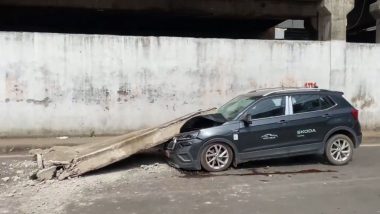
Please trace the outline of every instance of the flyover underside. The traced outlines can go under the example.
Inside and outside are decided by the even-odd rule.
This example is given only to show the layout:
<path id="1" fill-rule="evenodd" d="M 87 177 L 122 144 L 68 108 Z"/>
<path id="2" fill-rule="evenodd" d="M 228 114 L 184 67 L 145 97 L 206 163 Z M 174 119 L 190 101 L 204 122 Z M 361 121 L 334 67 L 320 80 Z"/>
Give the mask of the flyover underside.
<path id="1" fill-rule="evenodd" d="M 251 39 L 260 38 L 262 32 L 280 23 L 284 19 L 237 19 L 198 17 L 183 14 L 149 13 L 126 12 L 121 10 L 108 10 L 102 11 L 86 9 L 63 8 L 25 7 L 0 7 L 0 30 L 5 31 L 49 32 L 66 33 L 105 34 L 120 35 L 153 36 L 199 37 L 216 38 L 249 38 Z"/>
<path id="2" fill-rule="evenodd" d="M 132 0 L 127 1 L 121 0 L 100 0 L 96 1 L 88 0 L 80 0 L 76 1 L 72 0 L 59 1 L 45 0 L 0 0 L 0 6 L 48 7 L 57 8 L 78 8 L 85 9 L 108 10 L 120 10 L 132 12 L 165 13 L 178 14 L 205 17 L 216 17 L 245 18 L 249 19 L 256 18 L 276 18 L 291 17 L 295 18 L 315 16 L 317 3 L 321 0 L 239 0 L 235 1 L 221 0 L 195 0 L 191 1 L 183 0 L 148 0 L 150 1 Z"/>
<path id="3" fill-rule="evenodd" d="M 0 30 L 5 31 L 53 32 L 64 33 L 85 33 L 148 36 L 204 37 L 211 38 L 273 39 L 273 32 L 267 32 L 267 30 L 287 19 L 308 19 L 317 15 L 317 7 L 319 0 L 239 0 L 235 1 L 219 0 L 210 0 L 206 1 L 198 0 L 193 1 L 177 0 L 160 0 L 150 1 L 132 0 L 128 1 L 118 0 L 101 0 L 97 1 L 83 0 L 76 1 L 70 0 L 61 1 L 41 0 L 0 0 Z"/>
<path id="4" fill-rule="evenodd" d="M 362 39 L 366 37 L 374 37 L 364 29 L 375 25 L 375 21 L 369 13 L 369 6 L 374 0 L 245 0 L 232 1 L 228 0 L 196 0 L 192 1 L 182 0 L 100 0 L 96 1 L 88 0 L 0 0 L 0 31 L 28 31 L 70 33 L 89 33 L 146 36 L 166 36 L 224 38 L 273 39 L 273 31 L 267 31 L 284 20 L 291 19 L 300 19 L 306 21 L 308 34 L 312 35 L 307 39 L 330 40 L 345 40 L 348 34 L 348 40 L 363 42 L 371 39 Z"/>

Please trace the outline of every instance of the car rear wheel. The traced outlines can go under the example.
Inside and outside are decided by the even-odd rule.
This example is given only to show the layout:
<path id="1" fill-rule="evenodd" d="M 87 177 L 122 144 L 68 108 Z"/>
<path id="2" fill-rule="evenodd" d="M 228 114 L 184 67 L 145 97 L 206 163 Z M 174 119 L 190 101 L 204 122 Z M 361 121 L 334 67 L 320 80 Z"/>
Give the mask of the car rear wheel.
<path id="1" fill-rule="evenodd" d="M 338 134 L 333 136 L 328 140 L 325 150 L 325 155 L 327 159 L 331 164 L 336 165 L 344 165 L 346 164 L 352 159 L 354 146 L 352 140 L 347 136 L 342 134 Z"/>
<path id="2" fill-rule="evenodd" d="M 208 145 L 202 150 L 201 159 L 201 164 L 202 166 L 206 171 L 213 172 L 223 171 L 227 169 L 231 164 L 233 157 L 233 153 L 230 147 L 227 145 L 223 143 L 213 143 L 209 145 Z"/>

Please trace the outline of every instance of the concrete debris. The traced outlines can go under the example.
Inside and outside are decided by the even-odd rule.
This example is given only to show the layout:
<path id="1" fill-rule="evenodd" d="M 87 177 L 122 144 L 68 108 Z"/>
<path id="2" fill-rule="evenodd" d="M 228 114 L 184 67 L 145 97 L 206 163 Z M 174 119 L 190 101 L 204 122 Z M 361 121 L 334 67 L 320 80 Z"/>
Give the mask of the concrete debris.
<path id="1" fill-rule="evenodd" d="M 24 174 L 24 171 L 22 170 L 18 170 L 17 169 L 16 174 Z"/>
<path id="2" fill-rule="evenodd" d="M 161 157 L 158 156 L 159 152 L 152 154 L 151 151 L 136 155 L 144 163 L 152 163 L 151 166 L 156 164 L 152 164 L 159 161 L 158 166 L 149 171 L 144 170 L 139 166 L 135 168 L 135 163 L 116 165 L 121 169 L 106 171 L 111 173 L 96 173 L 91 176 L 77 177 L 60 181 L 55 179 L 42 181 L 28 179 L 29 172 L 37 169 L 36 163 L 32 169 L 16 168 L 16 170 L 22 169 L 25 171 L 24 176 L 20 176 L 20 181 L 10 183 L 9 180 L 6 184 L 0 180 L 0 213 L 4 212 L 2 208 L 1 204 L 7 205 L 3 207 L 9 208 L 9 212 L 5 212 L 6 213 L 66 213 L 65 206 L 74 203 L 79 203 L 86 200 L 84 197 L 88 197 L 87 191 L 96 191 L 102 192 L 109 189 L 117 195 L 117 191 L 124 192 L 117 189 L 117 185 L 122 184 L 133 186 L 135 184 L 148 184 L 158 179 L 163 180 L 175 175 L 179 176 L 180 172 L 172 168 L 162 161 Z M 16 165 L 18 160 L 12 160 L 6 163 Z M 16 173 L 7 171 L 5 173 L 13 174 L 11 177 Z M 59 166 L 57 171 L 64 171 Z M 6 176 L 2 174 L 1 178 Z M 14 189 L 17 192 L 13 193 Z"/>
<path id="3" fill-rule="evenodd" d="M 48 180 L 47 179 L 46 184 L 52 184 L 56 181 L 54 180 Z"/>
<path id="4" fill-rule="evenodd" d="M 24 181 L 23 181 L 19 184 L 23 187 L 34 186 L 36 185 L 36 182 L 32 180 L 26 180 Z"/>
<path id="5" fill-rule="evenodd" d="M 31 161 L 24 161 L 23 164 L 24 167 L 29 169 L 30 168 L 34 168 L 36 165 L 37 164 Z"/>
<path id="6" fill-rule="evenodd" d="M 61 137 L 56 137 L 56 139 L 64 140 L 70 138 L 67 136 L 59 136 Z"/>
<path id="7" fill-rule="evenodd" d="M 57 170 L 56 175 L 57 178 L 58 176 L 58 179 L 63 172 L 63 168 L 59 168 L 61 169 Z"/>
<path id="8" fill-rule="evenodd" d="M 54 165 L 61 166 L 69 165 L 71 163 L 67 161 L 56 161 L 50 160 L 46 163 L 44 163 L 45 167 L 48 166 Z"/>
<path id="9" fill-rule="evenodd" d="M 200 110 L 194 113 L 188 114 L 179 118 L 156 127 L 136 131 L 112 138 L 101 142 L 93 143 L 89 143 L 72 147 L 58 146 L 45 150 L 36 150 L 30 151 L 36 158 L 39 171 L 37 172 L 36 176 L 38 180 L 48 180 L 56 177 L 60 180 L 68 178 L 76 177 L 83 174 L 109 165 L 116 162 L 124 159 L 140 151 L 154 147 L 167 141 L 179 133 L 182 126 L 190 119 L 202 115 L 214 113 L 215 108 L 202 111 Z M 159 165 L 159 164 L 140 166 L 146 170 L 151 170 Z"/>
<path id="10" fill-rule="evenodd" d="M 48 180 L 52 179 L 55 175 L 57 167 L 55 166 L 51 166 L 51 167 L 43 169 L 38 171 L 36 175 L 37 179 L 37 180 L 42 181 Z"/>
<path id="11" fill-rule="evenodd" d="M 37 172 L 40 170 L 37 169 L 32 171 L 29 173 L 29 178 L 33 180 L 37 179 Z"/>
<path id="12" fill-rule="evenodd" d="M 7 164 L 4 162 L 2 162 L 2 165 L 5 166 Z"/>
<path id="13" fill-rule="evenodd" d="M 4 182 L 6 182 L 10 180 L 10 177 L 3 177 L 1 180 Z"/>
<path id="14" fill-rule="evenodd" d="M 150 169 L 150 165 L 141 165 L 140 167 L 144 169 L 145 170 L 146 170 Z"/>
<path id="15" fill-rule="evenodd" d="M 37 163 L 38 169 L 43 169 L 44 167 L 43 163 L 42 156 L 41 154 L 36 154 Z"/>
<path id="16" fill-rule="evenodd" d="M 30 182 L 34 182 L 30 180 L 27 182 L 22 183 L 22 187 L 34 186 L 33 185 L 35 184 L 33 183 L 28 183 Z"/>
<path id="17" fill-rule="evenodd" d="M 151 170 L 158 167 L 159 165 L 159 163 L 155 163 L 152 165 L 141 165 L 140 167 L 145 170 Z"/>
<path id="18" fill-rule="evenodd" d="M 28 183 L 25 183 L 29 186 L 34 186 L 35 184 L 33 181 L 29 180 Z"/>
<path id="19" fill-rule="evenodd" d="M 21 178 L 18 176 L 13 176 L 12 179 L 15 183 L 16 182 Z"/>

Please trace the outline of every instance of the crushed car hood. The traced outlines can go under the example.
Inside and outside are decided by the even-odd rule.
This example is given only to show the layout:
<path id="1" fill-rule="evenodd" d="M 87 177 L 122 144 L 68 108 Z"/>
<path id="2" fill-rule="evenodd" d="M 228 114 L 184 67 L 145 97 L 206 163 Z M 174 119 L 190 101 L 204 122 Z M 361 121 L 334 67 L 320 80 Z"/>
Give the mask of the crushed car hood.
<path id="1" fill-rule="evenodd" d="M 227 120 L 222 114 L 218 113 L 214 114 L 210 114 L 198 116 L 190 119 L 181 127 L 180 132 L 180 133 L 198 130 L 201 129 L 208 128 L 221 125 L 226 122 L 227 122 Z"/>

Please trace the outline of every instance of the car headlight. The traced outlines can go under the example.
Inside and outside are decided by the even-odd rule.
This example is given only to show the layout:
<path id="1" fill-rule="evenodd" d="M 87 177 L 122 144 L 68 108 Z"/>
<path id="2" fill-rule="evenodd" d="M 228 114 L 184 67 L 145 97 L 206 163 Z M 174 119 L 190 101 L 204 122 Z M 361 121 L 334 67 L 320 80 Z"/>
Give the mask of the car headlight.
<path id="1" fill-rule="evenodd" d="M 200 132 L 198 131 L 193 131 L 191 132 L 183 133 L 177 137 L 177 140 L 180 141 L 193 139 L 197 138 Z"/>

